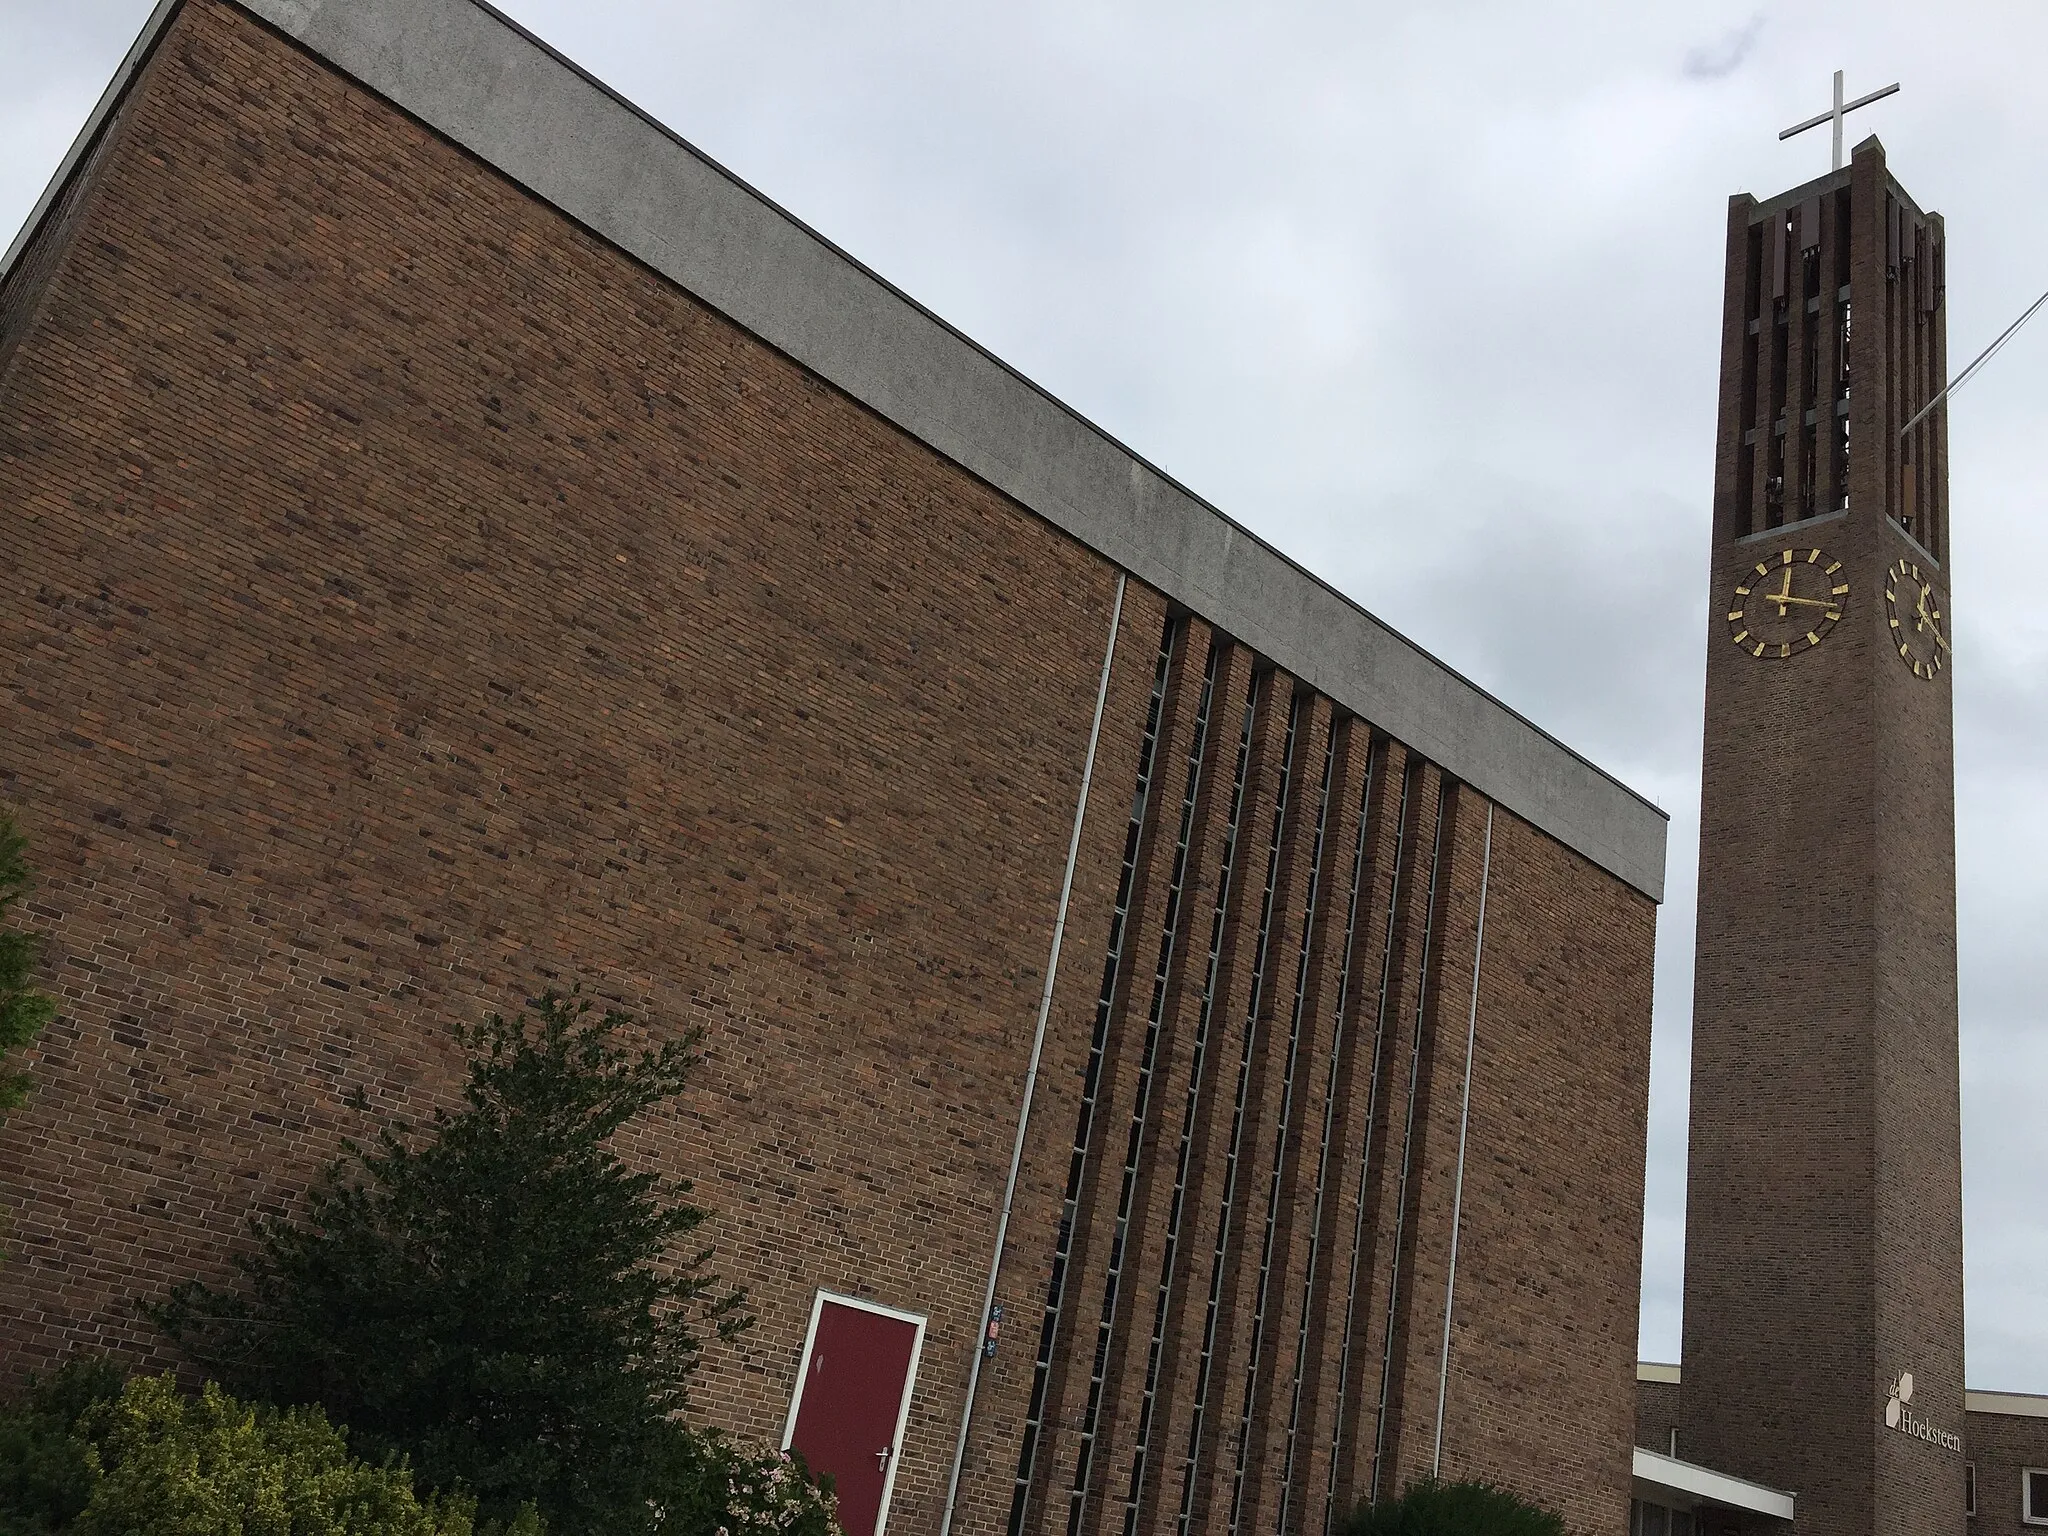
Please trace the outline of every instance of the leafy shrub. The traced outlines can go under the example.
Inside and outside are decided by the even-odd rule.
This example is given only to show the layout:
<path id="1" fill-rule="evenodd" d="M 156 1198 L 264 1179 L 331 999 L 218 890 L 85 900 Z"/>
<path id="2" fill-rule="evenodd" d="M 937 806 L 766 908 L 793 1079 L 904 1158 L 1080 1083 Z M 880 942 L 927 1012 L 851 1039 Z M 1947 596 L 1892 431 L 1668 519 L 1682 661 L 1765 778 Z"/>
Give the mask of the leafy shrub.
<path id="1" fill-rule="evenodd" d="M 1342 1529 L 1344 1536 L 1565 1536 L 1566 1526 L 1559 1516 L 1504 1489 L 1480 1482 L 1438 1482 L 1426 1479 L 1410 1484 L 1401 1497 L 1370 1506 L 1360 1505 Z"/>
<path id="2" fill-rule="evenodd" d="M 510 1022 L 498 1016 L 455 1036 L 471 1053 L 464 1107 L 437 1115 L 433 1133 L 417 1144 L 387 1128 L 373 1150 L 353 1146 L 310 1196 L 304 1221 L 255 1219 L 256 1250 L 238 1261 L 244 1283 L 233 1293 L 187 1282 L 149 1314 L 212 1374 L 253 1399 L 322 1405 L 364 1454 L 409 1456 L 422 1487 L 473 1494 L 486 1515 L 506 1520 L 531 1501 L 552 1528 L 578 1536 L 645 1533 L 704 1326 L 727 1338 L 750 1322 L 706 1268 L 710 1249 L 671 1253 L 706 1217 L 682 1200 L 690 1184 L 628 1170 L 607 1143 L 635 1115 L 681 1092 L 696 1060 L 694 1035 L 636 1054 L 612 1039 L 627 1019 L 613 1011 L 590 1023 L 587 1004 L 549 992 Z"/>
<path id="3" fill-rule="evenodd" d="M 655 1499 L 655 1531 L 666 1536 L 840 1536 L 830 1478 L 814 1480 L 800 1458 L 784 1452 L 749 1447 L 716 1432 L 678 1430 L 668 1468 Z"/>
<path id="4" fill-rule="evenodd" d="M 54 1000 L 36 990 L 30 983 L 40 948 L 37 935 L 7 925 L 8 910 L 27 890 L 29 874 L 23 855 L 26 840 L 17 832 L 11 816 L 0 810 L 0 1057 L 32 1043 L 56 1012 Z M 0 1116 L 24 1103 L 28 1092 L 27 1074 L 0 1068 Z"/>
<path id="5" fill-rule="evenodd" d="M 477 1536 L 467 1500 L 420 1503 L 403 1463 L 374 1467 L 350 1456 L 343 1436 L 316 1407 L 279 1413 L 243 1405 L 209 1383 L 197 1399 L 180 1395 L 171 1376 L 137 1378 L 122 1386 L 118 1369 L 102 1362 L 80 1362 L 35 1387 L 20 1407 L 0 1415 L 0 1532 L 7 1536 L 329 1536 Z M 531 1510 L 509 1536 L 541 1536 Z"/>
<path id="6" fill-rule="evenodd" d="M 90 1407 L 120 1397 L 124 1373 L 110 1362 L 76 1358 L 47 1380 L 32 1382 L 21 1403 L 0 1410 L 0 1536 L 44 1536 L 63 1531 L 87 1506 L 102 1473 L 98 1455 L 92 1444 L 73 1428 Z"/>
<path id="7" fill-rule="evenodd" d="M 40 936 L 10 925 L 9 910 L 28 888 L 29 874 L 23 855 L 25 843 L 7 812 L 0 809 L 0 1059 L 33 1043 L 56 1012 L 54 1000 L 33 987 L 32 978 L 40 950 Z M 0 1065 L 0 1121 L 27 1100 L 30 1084 L 29 1074 Z M 8 1212 L 0 1207 L 0 1239 L 6 1235 Z"/>

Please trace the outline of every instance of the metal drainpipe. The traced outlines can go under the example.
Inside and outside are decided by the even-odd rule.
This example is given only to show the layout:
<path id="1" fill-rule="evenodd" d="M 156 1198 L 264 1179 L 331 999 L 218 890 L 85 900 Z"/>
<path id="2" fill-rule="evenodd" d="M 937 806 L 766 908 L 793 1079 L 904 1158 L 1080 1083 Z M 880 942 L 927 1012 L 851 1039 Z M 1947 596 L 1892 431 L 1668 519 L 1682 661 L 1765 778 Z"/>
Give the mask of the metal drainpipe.
<path id="1" fill-rule="evenodd" d="M 1019 1117 L 980 1317 L 981 1325 L 974 1336 L 969 1379 L 951 1470 L 940 1536 L 950 1536 L 983 1357 L 982 1343 L 993 1303 L 1014 1200 L 1046 1031 L 1098 744 L 1128 575 L 1120 570 L 1077 805 L 1056 916 L 1047 968 L 1023 1088 Z"/>

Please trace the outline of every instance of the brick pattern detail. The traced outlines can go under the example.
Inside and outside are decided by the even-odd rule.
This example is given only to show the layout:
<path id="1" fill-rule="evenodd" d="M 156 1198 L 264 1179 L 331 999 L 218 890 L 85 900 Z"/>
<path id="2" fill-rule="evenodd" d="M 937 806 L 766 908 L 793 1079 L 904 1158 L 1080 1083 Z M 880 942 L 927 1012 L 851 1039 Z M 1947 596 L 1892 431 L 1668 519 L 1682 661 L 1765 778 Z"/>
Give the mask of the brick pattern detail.
<path id="1" fill-rule="evenodd" d="M 30 1061 L 38 1095 L 4 1130 L 15 1257 L 0 1273 L 0 1374 L 46 1368 L 75 1345 L 164 1358 L 129 1303 L 187 1274 L 220 1275 L 251 1208 L 285 1211 L 358 1124 L 346 1092 L 418 1123 L 459 1080 L 445 1024 L 572 980 L 666 1032 L 703 1026 L 708 1058 L 697 1090 L 633 1134 L 633 1158 L 697 1178 L 724 1271 L 748 1285 L 759 1328 L 706 1358 L 692 1411 L 751 1436 L 779 1436 L 814 1290 L 824 1286 L 930 1316 L 891 1527 L 934 1531 L 941 1519 L 1119 576 L 1111 566 L 221 0 L 187 0 L 80 180 L 1 300 L 16 345 L 0 377 L 0 793 L 21 810 L 43 877 L 32 907 L 64 1013 Z M 1439 1359 L 1486 802 L 1134 581 L 1126 595 L 998 1293 L 1009 1323 L 979 1382 L 954 1529 L 977 1536 L 1008 1529 L 1054 1256 L 1071 1230 L 1022 1529 L 1165 1530 L 1190 1489 L 1191 1529 L 1323 1533 L 1333 1512 L 1412 1473 L 1433 1447 L 1442 1379 L 1446 1464 L 1539 1492 L 1585 1529 L 1614 1527 L 1626 1505 L 1631 1315 L 1641 1188 L 1652 904 L 1508 814 L 1495 812 L 1452 1356 Z M 1149 731 L 1149 792 L 1131 815 Z"/>
<path id="2" fill-rule="evenodd" d="M 1672 1455 L 1673 1431 L 1678 1427 L 1681 1408 L 1681 1384 L 1671 1382 L 1649 1382 L 1639 1380 L 1637 1386 L 1635 1445 Z M 1677 1454 L 1684 1460 L 1686 1448 L 1680 1444 Z"/>

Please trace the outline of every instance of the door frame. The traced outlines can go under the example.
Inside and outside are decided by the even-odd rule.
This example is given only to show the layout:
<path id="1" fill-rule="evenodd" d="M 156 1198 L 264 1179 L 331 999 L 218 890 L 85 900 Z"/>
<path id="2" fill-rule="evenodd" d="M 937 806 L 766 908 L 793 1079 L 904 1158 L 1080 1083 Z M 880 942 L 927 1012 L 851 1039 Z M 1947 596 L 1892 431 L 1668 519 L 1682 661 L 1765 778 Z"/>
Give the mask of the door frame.
<path id="1" fill-rule="evenodd" d="M 915 1330 L 892 1439 L 892 1454 L 884 1479 L 874 1536 L 884 1536 L 897 1473 L 903 1458 L 903 1444 L 928 1322 L 928 1316 L 817 1288 L 800 1356 L 795 1389 L 790 1405 L 780 1446 L 785 1452 L 791 1447 L 810 1367 L 814 1343 L 823 1306 L 830 1303 L 912 1324 Z"/>

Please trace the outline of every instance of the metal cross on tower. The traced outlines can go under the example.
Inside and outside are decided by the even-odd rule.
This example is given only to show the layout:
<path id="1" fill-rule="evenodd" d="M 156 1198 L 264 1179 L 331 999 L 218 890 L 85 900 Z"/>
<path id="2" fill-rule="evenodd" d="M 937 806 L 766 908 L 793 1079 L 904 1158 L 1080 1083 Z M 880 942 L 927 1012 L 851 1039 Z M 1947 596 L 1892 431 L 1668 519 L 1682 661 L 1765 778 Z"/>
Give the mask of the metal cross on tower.
<path id="1" fill-rule="evenodd" d="M 1779 136 L 1781 141 L 1827 122 L 1833 122 L 1833 170 L 1840 170 L 1843 164 L 1843 119 L 1847 113 L 1875 102 L 1899 91 L 1901 86 L 1895 82 L 1845 104 L 1843 97 L 1843 71 L 1836 70 L 1833 77 L 1833 105 L 1831 109 L 1783 130 Z"/>

